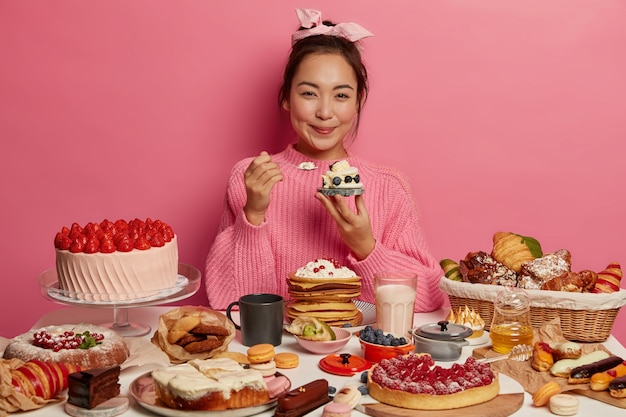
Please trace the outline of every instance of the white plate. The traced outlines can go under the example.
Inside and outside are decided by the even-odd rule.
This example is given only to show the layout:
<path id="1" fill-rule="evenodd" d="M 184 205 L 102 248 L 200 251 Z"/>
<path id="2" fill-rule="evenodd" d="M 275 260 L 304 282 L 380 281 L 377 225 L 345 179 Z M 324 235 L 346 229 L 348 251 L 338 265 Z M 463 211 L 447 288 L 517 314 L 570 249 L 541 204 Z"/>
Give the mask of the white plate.
<path id="1" fill-rule="evenodd" d="M 257 414 L 275 407 L 277 403 L 277 399 L 272 399 L 266 403 L 251 407 L 223 410 L 181 410 L 168 407 L 158 399 L 154 390 L 153 382 L 150 371 L 133 380 L 129 388 L 129 392 L 138 403 L 144 408 L 156 414 L 167 417 L 245 417 Z"/>
<path id="2" fill-rule="evenodd" d="M 375 325 L 376 321 L 376 308 L 375 304 L 367 302 L 360 300 L 353 300 L 353 302 L 362 314 L 363 318 L 362 324 L 358 326 L 346 327 L 342 327 L 354 334 L 359 331 L 364 329 L 366 325 Z"/>
<path id="3" fill-rule="evenodd" d="M 486 344 L 490 342 L 490 337 L 488 332 L 486 331 L 485 330 L 482 336 L 475 338 L 466 338 L 466 339 L 469 343 L 470 346 L 474 346 L 479 345 Z"/>

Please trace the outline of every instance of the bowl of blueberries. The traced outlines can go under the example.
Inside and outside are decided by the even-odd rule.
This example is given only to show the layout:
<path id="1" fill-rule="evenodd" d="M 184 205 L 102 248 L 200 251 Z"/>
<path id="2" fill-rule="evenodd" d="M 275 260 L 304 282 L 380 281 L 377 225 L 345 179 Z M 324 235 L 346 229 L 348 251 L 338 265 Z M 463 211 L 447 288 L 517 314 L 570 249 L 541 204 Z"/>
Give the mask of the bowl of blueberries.
<path id="1" fill-rule="evenodd" d="M 415 348 L 415 345 L 411 343 L 404 337 L 397 337 L 390 333 L 385 334 L 381 329 L 376 329 L 367 324 L 363 330 L 359 331 L 358 335 L 361 346 L 361 350 L 364 357 L 369 361 L 377 363 L 384 359 L 389 359 L 412 352 Z"/>

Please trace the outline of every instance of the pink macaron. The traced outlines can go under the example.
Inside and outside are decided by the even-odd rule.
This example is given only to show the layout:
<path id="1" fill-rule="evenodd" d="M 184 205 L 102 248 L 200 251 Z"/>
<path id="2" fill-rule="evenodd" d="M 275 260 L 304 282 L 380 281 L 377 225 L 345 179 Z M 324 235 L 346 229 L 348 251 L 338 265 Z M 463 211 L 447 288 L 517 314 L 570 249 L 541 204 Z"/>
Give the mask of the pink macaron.
<path id="1" fill-rule="evenodd" d="M 351 417 L 352 408 L 349 404 L 340 402 L 330 402 L 324 407 L 322 417 Z"/>
<path id="2" fill-rule="evenodd" d="M 283 394 L 289 391 L 291 385 L 289 379 L 282 375 L 276 377 L 266 381 L 270 398 L 277 398 Z"/>

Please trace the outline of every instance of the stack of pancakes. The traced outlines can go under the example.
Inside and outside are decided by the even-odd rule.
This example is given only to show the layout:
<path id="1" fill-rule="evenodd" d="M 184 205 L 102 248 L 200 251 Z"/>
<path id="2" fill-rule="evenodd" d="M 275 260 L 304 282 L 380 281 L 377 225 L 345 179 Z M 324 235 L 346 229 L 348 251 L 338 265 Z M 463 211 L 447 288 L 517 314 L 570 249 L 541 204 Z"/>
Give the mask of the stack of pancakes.
<path id="1" fill-rule="evenodd" d="M 361 324 L 363 318 L 362 314 L 351 300 L 361 295 L 361 278 L 357 276 L 347 277 L 330 276 L 326 277 L 300 277 L 301 273 L 290 273 L 288 279 L 288 291 L 293 301 L 287 306 L 287 315 L 291 320 L 299 316 L 305 316 L 314 317 L 332 326 L 342 326 L 346 324 L 357 326 Z"/>

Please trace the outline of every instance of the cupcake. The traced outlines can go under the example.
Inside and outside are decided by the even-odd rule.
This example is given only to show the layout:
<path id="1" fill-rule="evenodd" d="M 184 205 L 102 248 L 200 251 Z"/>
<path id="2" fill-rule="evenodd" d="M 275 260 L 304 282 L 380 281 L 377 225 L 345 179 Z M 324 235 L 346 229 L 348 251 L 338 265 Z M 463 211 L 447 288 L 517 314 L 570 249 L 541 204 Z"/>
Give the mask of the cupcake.
<path id="1" fill-rule="evenodd" d="M 474 331 L 469 338 L 476 338 L 481 337 L 484 333 L 485 322 L 482 318 L 479 313 L 475 312 L 473 308 L 467 306 L 463 307 L 459 307 L 457 311 L 451 310 L 446 319 L 448 322 L 465 326 L 470 328 Z"/>

